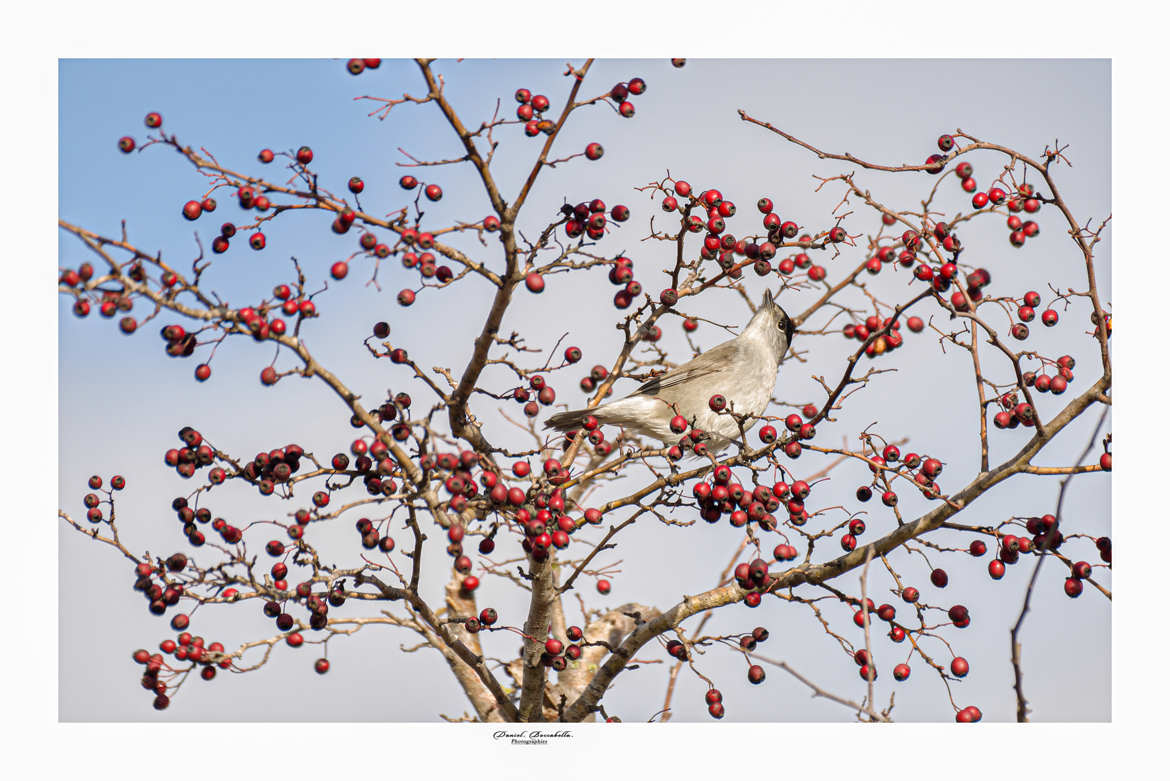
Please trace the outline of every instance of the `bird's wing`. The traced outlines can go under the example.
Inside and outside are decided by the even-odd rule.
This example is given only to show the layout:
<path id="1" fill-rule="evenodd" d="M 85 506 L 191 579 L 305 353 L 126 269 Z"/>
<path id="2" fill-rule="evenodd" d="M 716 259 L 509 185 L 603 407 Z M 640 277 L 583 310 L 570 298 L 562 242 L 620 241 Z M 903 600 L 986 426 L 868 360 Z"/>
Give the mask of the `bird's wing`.
<path id="1" fill-rule="evenodd" d="M 656 396 L 663 390 L 676 386 L 682 383 L 723 371 L 731 365 L 738 347 L 734 339 L 719 345 L 659 377 L 649 380 L 632 393 L 631 396 L 644 395 Z"/>

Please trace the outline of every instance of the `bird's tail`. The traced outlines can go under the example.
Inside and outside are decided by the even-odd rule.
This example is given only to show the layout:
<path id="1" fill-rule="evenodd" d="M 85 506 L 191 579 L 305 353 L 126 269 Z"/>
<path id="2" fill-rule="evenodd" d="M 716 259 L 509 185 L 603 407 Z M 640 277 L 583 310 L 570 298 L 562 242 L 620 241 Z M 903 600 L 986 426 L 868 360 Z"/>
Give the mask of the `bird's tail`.
<path id="1" fill-rule="evenodd" d="M 634 395 L 603 404 L 593 409 L 583 409 L 567 411 L 550 416 L 545 423 L 545 428 L 567 431 L 583 427 L 585 417 L 592 415 L 602 424 L 637 428 L 656 415 L 661 415 L 667 408 L 664 403 L 646 395 Z"/>
<path id="2" fill-rule="evenodd" d="M 564 432 L 575 429 L 581 428 L 585 417 L 593 411 L 586 409 L 580 409 L 563 412 L 555 414 L 549 417 L 544 424 L 544 428 Z"/>

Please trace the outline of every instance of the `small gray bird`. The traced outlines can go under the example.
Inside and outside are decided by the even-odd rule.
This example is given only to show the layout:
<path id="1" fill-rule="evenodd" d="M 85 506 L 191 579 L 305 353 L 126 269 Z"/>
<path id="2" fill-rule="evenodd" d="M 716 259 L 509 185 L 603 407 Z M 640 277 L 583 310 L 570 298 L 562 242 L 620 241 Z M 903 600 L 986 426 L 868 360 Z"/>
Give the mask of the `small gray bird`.
<path id="1" fill-rule="evenodd" d="M 712 395 L 723 395 L 736 414 L 761 416 L 771 399 L 781 359 L 790 345 L 795 327 L 793 321 L 767 291 L 760 307 L 740 335 L 709 350 L 683 365 L 645 383 L 629 396 L 588 409 L 568 411 L 551 416 L 544 427 L 564 431 L 580 428 L 585 417 L 591 414 L 603 424 L 621 426 L 627 430 L 669 443 L 677 442 L 679 435 L 670 429 L 670 420 L 679 413 L 694 427 L 708 433 L 707 447 L 713 452 L 719 452 L 739 435 L 739 427 L 731 415 L 714 413 L 709 404 Z M 748 421 L 744 428 L 750 428 L 755 422 Z"/>

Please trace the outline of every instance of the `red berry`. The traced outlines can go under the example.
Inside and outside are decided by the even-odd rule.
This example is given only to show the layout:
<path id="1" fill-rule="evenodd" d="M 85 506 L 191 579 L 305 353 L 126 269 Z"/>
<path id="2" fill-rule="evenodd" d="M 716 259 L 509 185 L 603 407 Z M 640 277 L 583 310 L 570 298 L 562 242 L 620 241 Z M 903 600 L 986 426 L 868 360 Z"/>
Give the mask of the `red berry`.
<path id="1" fill-rule="evenodd" d="M 436 184 L 431 184 L 426 186 L 424 192 L 427 198 L 432 201 L 437 201 L 442 198 L 443 192 L 440 186 Z"/>
<path id="2" fill-rule="evenodd" d="M 974 706 L 969 706 L 959 711 L 956 716 L 956 722 L 963 723 L 971 723 L 980 721 L 982 717 L 980 709 Z"/>
<path id="3" fill-rule="evenodd" d="M 296 156 L 296 160 L 303 165 L 306 165 L 312 161 L 314 157 L 313 151 L 307 146 L 301 146 L 297 151 Z"/>
<path id="4" fill-rule="evenodd" d="M 604 155 L 604 149 L 601 144 L 594 142 L 587 145 L 585 149 L 585 156 L 590 160 L 598 160 Z"/>
<path id="5" fill-rule="evenodd" d="M 536 272 L 530 272 L 525 279 L 525 284 L 528 290 L 531 292 L 539 294 L 545 289 L 545 283 L 542 276 Z"/>

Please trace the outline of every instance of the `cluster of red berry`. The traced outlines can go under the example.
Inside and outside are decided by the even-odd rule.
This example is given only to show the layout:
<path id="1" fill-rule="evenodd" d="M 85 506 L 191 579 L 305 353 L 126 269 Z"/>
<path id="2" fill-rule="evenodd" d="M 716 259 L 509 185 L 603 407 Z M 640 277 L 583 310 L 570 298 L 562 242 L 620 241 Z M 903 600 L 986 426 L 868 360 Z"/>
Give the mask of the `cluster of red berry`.
<path id="1" fill-rule="evenodd" d="M 759 557 L 750 562 L 738 564 L 733 573 L 738 586 L 748 592 L 745 596 L 743 602 L 748 607 L 758 607 L 762 600 L 762 593 L 768 589 L 772 583 L 769 573 L 769 567 L 767 562 Z"/>
<path id="2" fill-rule="evenodd" d="M 699 504 L 700 517 L 711 523 L 717 523 L 726 513 L 733 527 L 743 527 L 752 522 L 757 523 L 763 531 L 772 531 L 778 527 L 773 513 L 781 508 L 781 503 L 786 501 L 791 523 L 802 525 L 808 518 L 803 506 L 803 500 L 808 494 L 808 484 L 803 481 L 795 481 L 790 488 L 786 483 L 778 482 L 770 489 L 759 484 L 749 491 L 733 478 L 731 468 L 725 465 L 718 465 L 713 472 L 711 482 L 699 481 L 692 486 L 692 494 Z"/>
<path id="3" fill-rule="evenodd" d="M 365 439 L 359 438 L 350 443 L 350 453 L 354 455 L 353 472 L 362 477 L 365 488 L 371 496 L 392 495 L 398 488 L 391 476 L 398 474 L 397 465 L 390 456 L 389 445 L 377 439 L 368 444 Z M 383 423 L 390 423 L 401 416 L 402 420 L 390 427 L 391 436 L 399 442 L 410 436 L 410 426 L 405 420 L 406 411 L 411 405 L 410 394 L 400 393 L 371 411 L 371 415 Z M 350 468 L 350 457 L 344 453 L 335 453 L 331 460 L 332 468 L 342 473 Z M 354 415 L 350 423 L 357 429 L 364 425 L 361 419 Z"/>
<path id="4" fill-rule="evenodd" d="M 752 268 L 758 276 L 765 276 L 773 272 L 771 261 L 785 241 L 795 238 L 800 230 L 795 222 L 782 220 L 773 210 L 773 202 L 768 197 L 760 198 L 757 203 L 768 238 L 762 242 L 747 238 L 738 238 L 727 230 L 727 221 L 737 213 L 737 208 L 733 201 L 725 199 L 718 189 L 708 189 L 696 194 L 691 184 L 684 180 L 675 180 L 662 201 L 661 206 L 664 211 L 687 214 L 685 228 L 692 233 L 706 232 L 699 256 L 704 260 L 716 260 L 722 269 L 733 279 L 739 279 L 743 273 L 736 256 L 755 261 Z M 779 262 L 778 267 L 782 274 L 792 274 L 796 268 L 809 269 L 810 278 L 817 280 L 825 279 L 824 267 L 813 266 L 808 255 L 803 252 Z M 845 238 L 844 230 L 839 228 L 829 230 L 828 241 L 839 241 Z M 804 235 L 798 240 L 802 247 L 811 245 L 812 237 Z M 706 218 L 689 212 L 697 209 L 705 212 Z M 674 291 L 664 291 L 663 296 L 671 296 Z"/>
<path id="5" fill-rule="evenodd" d="M 587 202 L 582 202 L 575 205 L 565 204 L 561 206 L 561 213 L 566 218 L 563 227 L 567 237 L 576 238 L 584 234 L 588 238 L 595 241 L 603 238 L 610 219 L 619 223 L 627 221 L 631 215 L 628 206 L 620 204 L 611 207 L 608 219 L 606 213 L 607 206 L 601 198 L 595 198 Z"/>
<path id="6" fill-rule="evenodd" d="M 713 718 L 720 719 L 725 715 L 725 710 L 722 695 L 719 689 L 715 688 L 710 688 L 705 695 L 705 701 L 707 704 L 709 713 Z"/>
<path id="7" fill-rule="evenodd" d="M 178 432 L 178 437 L 185 445 L 180 448 L 174 448 L 167 450 L 164 456 L 164 462 L 169 466 L 174 468 L 179 475 L 185 478 L 189 478 L 193 476 L 198 468 L 209 465 L 215 461 L 215 452 L 208 444 L 204 442 L 201 433 L 189 426 L 185 426 Z M 222 483 L 225 475 L 221 467 L 215 474 L 210 477 L 212 484 Z"/>
<path id="8" fill-rule="evenodd" d="M 567 626 L 566 633 L 567 644 L 554 637 L 549 637 L 545 642 L 540 661 L 542 665 L 559 672 L 565 670 L 569 661 L 576 661 L 581 657 L 582 651 L 581 644 L 584 640 L 584 634 L 579 626 Z"/>
<path id="9" fill-rule="evenodd" d="M 340 607 L 346 600 L 341 589 L 335 586 L 326 594 L 313 592 L 312 582 L 301 582 L 290 592 L 287 580 L 288 568 L 284 561 L 277 561 L 272 567 L 274 582 L 272 588 L 280 598 L 267 600 L 261 608 L 265 616 L 274 619 L 277 629 L 282 632 L 290 632 L 296 625 L 296 619 L 287 610 L 290 600 L 295 604 L 302 602 L 309 614 L 308 627 L 315 631 L 322 631 L 328 624 L 328 612 L 330 607 Z M 299 632 L 293 632 L 285 637 L 287 645 L 298 648 L 305 640 Z M 268 544 L 267 549 L 270 555 L 278 556 L 283 554 L 284 546 L 278 541 L 273 541 Z"/>
<path id="10" fill-rule="evenodd" d="M 169 325 L 161 328 L 160 335 L 166 343 L 166 354 L 173 357 L 188 357 L 192 355 L 197 344 L 197 340 L 194 334 L 187 333 L 181 325 Z"/>
<path id="11" fill-rule="evenodd" d="M 206 197 L 201 200 L 190 200 L 183 205 L 182 212 L 183 216 L 189 221 L 193 221 L 197 219 L 204 213 L 210 213 L 215 211 L 217 207 L 217 203 L 215 199 L 210 197 Z M 268 207 L 266 202 L 264 209 Z"/>
<path id="12" fill-rule="evenodd" d="M 142 592 L 147 602 L 149 611 L 155 615 L 163 615 L 168 608 L 176 605 L 184 592 L 182 583 L 172 582 L 167 578 L 167 572 L 175 573 L 180 572 L 187 566 L 187 557 L 181 553 L 176 553 L 157 566 L 145 561 L 138 563 L 135 569 L 136 578 L 133 586 L 135 590 Z M 188 619 L 184 614 L 177 614 L 171 624 L 177 629 L 185 628 Z"/>
<path id="13" fill-rule="evenodd" d="M 448 265 L 436 265 L 436 258 L 434 254 L 425 251 L 421 253 L 407 252 L 402 255 L 402 265 L 407 269 L 417 268 L 420 276 L 423 280 L 434 278 L 441 283 L 449 282 L 455 275 Z M 407 290 L 402 292 L 412 292 L 409 301 L 413 301 L 413 292 Z M 400 293 L 400 302 L 409 305 L 403 301 Z"/>
<path id="14" fill-rule="evenodd" d="M 1041 297 L 1037 291 L 1027 291 L 1023 297 L 1022 303 L 1017 310 L 1017 316 L 1020 322 L 1013 324 L 1011 331 L 1013 338 L 1023 341 L 1029 336 L 1029 327 L 1025 324 L 1035 319 L 1035 311 L 1041 304 Z M 1048 327 L 1055 326 L 1059 320 L 1059 315 L 1053 308 L 1047 308 L 1041 314 L 1041 322 Z"/>
<path id="15" fill-rule="evenodd" d="M 522 532 L 521 547 L 537 561 L 546 560 L 551 548 L 563 549 L 568 546 L 571 535 L 581 526 L 602 523 L 602 513 L 594 508 L 585 508 L 580 523 L 567 516 L 565 496 L 559 486 L 569 479 L 569 473 L 555 458 L 549 458 L 542 464 L 543 477 L 552 487 L 551 491 L 526 490 L 516 485 L 509 487 L 502 475 L 488 468 L 474 451 L 467 450 L 460 453 L 424 454 L 419 461 L 420 468 L 442 482 L 445 490 L 452 496 L 447 505 L 452 512 L 463 512 L 472 501 L 478 501 L 514 520 Z M 381 491 L 394 490 L 394 482 L 388 478 L 396 469 L 381 442 L 367 446 L 360 438 L 353 443 L 350 451 L 359 457 L 355 465 L 359 471 L 371 468 L 377 458 Z M 463 590 L 470 592 L 478 587 L 478 578 L 469 574 L 473 562 L 464 554 L 465 527 L 457 524 L 447 529 L 448 544 L 447 553 L 455 559 L 455 570 L 467 576 L 462 581 Z M 368 518 L 358 521 L 358 530 L 365 548 L 379 547 L 385 552 L 393 551 L 394 541 L 381 533 Z M 523 480 L 532 476 L 532 466 L 526 461 L 516 461 L 511 470 L 514 478 Z M 479 542 L 478 551 L 485 555 L 494 552 L 496 527 Z M 346 454 L 336 454 L 333 461 L 334 468 L 341 470 L 350 466 Z M 480 484 L 484 490 L 483 498 L 478 500 Z M 477 483 L 475 469 L 480 469 Z"/>
<path id="16" fill-rule="evenodd" d="M 524 133 L 529 137 L 534 137 L 540 134 L 553 135 L 557 129 L 557 123 L 544 116 L 551 106 L 549 99 L 541 94 L 534 95 L 526 87 L 515 90 L 514 96 L 518 104 L 516 115 L 518 119 L 524 122 Z M 611 96 L 617 98 L 620 94 L 621 104 L 618 111 L 624 116 L 632 117 L 634 113 L 633 104 L 624 99 L 631 95 L 638 95 L 645 91 L 645 82 L 638 77 L 625 84 L 617 84 L 611 92 Z M 595 141 L 587 145 L 584 151 L 585 156 L 591 160 L 600 159 L 604 153 L 603 146 Z"/>
<path id="17" fill-rule="evenodd" d="M 1031 404 L 1020 400 L 1019 395 L 1015 390 L 999 395 L 996 401 L 1002 409 L 993 416 L 993 424 L 1000 429 L 1015 429 L 1021 424 L 1030 428 L 1035 425 L 1036 413 Z M 1024 384 L 1041 392 L 1050 392 L 1056 395 L 1063 394 L 1074 377 L 1072 370 L 1076 362 L 1071 356 L 1063 355 L 1056 362 L 1056 373 L 1051 376 L 1045 373 L 1027 372 L 1023 374 Z"/>
<path id="18" fill-rule="evenodd" d="M 87 509 L 87 520 L 93 523 L 99 523 L 105 520 L 100 506 L 103 502 L 96 493 L 87 493 L 83 498 L 83 503 Z M 93 492 L 102 489 L 103 482 L 100 476 L 94 475 L 89 478 L 88 485 Z M 112 490 L 122 490 L 125 486 L 125 479 L 120 475 L 114 475 L 110 482 Z M 105 491 L 107 497 L 104 503 L 110 505 L 112 513 L 112 491 Z"/>
<path id="19" fill-rule="evenodd" d="M 132 655 L 133 660 L 146 668 L 141 680 L 142 687 L 155 695 L 153 705 L 156 710 L 166 709 L 170 703 L 167 680 L 161 680 L 164 675 L 171 679 L 180 674 L 167 663 L 163 654 L 169 655 L 179 662 L 190 662 L 200 666 L 200 678 L 207 681 L 215 679 L 218 669 L 228 669 L 232 666 L 231 658 L 224 655 L 224 645 L 219 642 L 206 643 L 202 636 L 193 636 L 189 631 L 182 631 L 174 639 L 166 638 L 159 643 L 160 653 L 151 653 L 144 649 L 138 649 Z M 148 564 L 139 566 L 149 568 Z"/>
<path id="20" fill-rule="evenodd" d="M 863 485 L 857 489 L 856 496 L 859 501 L 865 502 L 870 500 L 877 485 L 877 476 L 882 467 L 888 467 L 900 463 L 909 470 L 919 469 L 912 479 L 919 486 L 925 498 L 936 498 L 942 495 L 935 479 L 943 469 L 943 463 L 936 458 L 920 456 L 916 453 L 907 453 L 903 457 L 898 446 L 890 444 L 884 448 L 881 455 L 869 456 L 871 470 L 876 477 L 872 485 Z M 880 499 L 887 506 L 892 507 L 896 505 L 898 500 L 897 494 L 892 490 L 884 490 Z"/>
<path id="21" fill-rule="evenodd" d="M 608 378 L 608 368 L 599 364 L 591 367 L 589 374 L 581 378 L 579 385 L 582 391 L 586 393 L 591 393 L 602 383 Z"/>
<path id="22" fill-rule="evenodd" d="M 130 312 L 133 308 L 133 293 L 125 291 L 95 290 L 92 294 L 97 296 L 99 314 L 106 318 L 112 318 L 119 312 Z M 93 267 L 88 263 L 83 263 L 77 271 L 70 269 L 65 270 L 59 280 L 68 286 L 89 289 L 88 281 L 93 277 Z M 91 303 L 89 299 L 79 296 L 73 307 L 74 314 L 79 317 L 87 317 L 91 310 Z M 126 273 L 133 281 L 141 283 L 146 280 L 145 271 L 141 263 L 134 263 Z M 135 332 L 138 324 L 133 316 L 125 316 L 119 320 L 120 330 L 128 335 Z M 164 282 L 168 287 L 174 284 L 174 275 L 168 272 L 164 277 Z"/>
<path id="23" fill-rule="evenodd" d="M 520 387 L 514 388 L 511 393 L 511 398 L 516 402 L 523 405 L 524 414 L 529 417 L 536 417 L 539 413 L 541 405 L 546 406 L 552 405 L 556 399 L 556 392 L 543 375 L 533 375 L 528 378 L 528 388 Z"/>
<path id="24" fill-rule="evenodd" d="M 148 129 L 156 129 L 162 126 L 162 116 L 157 112 L 149 112 L 144 119 L 144 123 Z M 133 151 L 136 147 L 136 143 L 134 138 L 130 136 L 122 136 L 118 142 L 118 147 L 120 151 L 127 154 Z"/>
<path id="25" fill-rule="evenodd" d="M 288 483 L 292 476 L 299 470 L 305 450 L 297 444 L 289 444 L 283 448 L 257 453 L 254 458 L 245 465 L 239 474 L 248 481 L 256 484 L 260 493 L 267 496 L 273 493 L 277 484 Z M 314 504 L 321 508 L 328 503 L 328 493 L 318 491 L 314 496 Z M 212 482 L 224 479 L 226 475 L 208 475 Z M 325 497 L 323 502 L 321 496 Z"/>
<path id="26" fill-rule="evenodd" d="M 844 326 L 842 332 L 846 339 L 854 339 L 866 345 L 864 354 L 868 357 L 872 358 L 890 351 L 894 350 L 903 345 L 904 341 L 900 332 L 901 324 L 899 320 L 888 318 L 883 319 L 875 315 L 871 315 L 862 323 L 851 323 Z M 879 335 L 870 342 L 870 336 L 889 327 L 889 332 Z"/>
<path id="27" fill-rule="evenodd" d="M 767 629 L 763 627 L 757 627 L 750 633 L 740 637 L 739 644 L 742 649 L 747 652 L 754 651 L 759 643 L 766 641 L 770 635 Z M 765 681 L 766 675 L 762 666 L 753 664 L 748 667 L 747 678 L 751 684 L 757 685 Z M 711 710 L 709 705 L 709 714 Z"/>
<path id="28" fill-rule="evenodd" d="M 404 231 L 401 235 L 404 240 L 411 244 L 416 237 L 423 248 L 430 248 L 433 244 L 433 235 L 416 232 L 408 236 L 408 231 Z M 429 201 L 436 202 L 442 199 L 443 191 L 439 184 L 431 183 L 424 186 L 422 192 Z M 420 186 L 420 182 L 414 175 L 404 175 L 399 179 L 399 184 L 402 189 L 410 191 Z"/>
<path id="29" fill-rule="evenodd" d="M 212 519 L 212 514 L 208 508 L 202 507 L 197 509 L 190 507 L 186 497 L 176 497 L 172 502 L 172 507 L 183 526 L 183 533 L 193 547 L 202 546 L 206 540 L 205 536 L 196 524 L 206 524 L 211 523 L 211 528 L 219 534 L 226 544 L 238 544 L 242 539 L 242 531 L 221 518 Z"/>
<path id="30" fill-rule="evenodd" d="M 280 307 L 282 313 L 289 317 L 296 316 L 303 318 L 317 316 L 316 305 L 309 299 L 302 296 L 294 296 L 290 287 L 284 283 L 274 287 L 273 295 L 283 302 Z M 252 313 L 247 307 L 239 311 L 240 318 L 250 330 L 256 329 L 263 333 L 265 329 L 251 325 Z M 284 332 L 284 325 L 277 325 L 275 320 L 268 323 L 272 333 L 279 335 Z M 263 319 L 268 313 L 267 306 L 261 306 L 259 310 L 254 313 Z"/>
<path id="31" fill-rule="evenodd" d="M 394 539 L 375 526 L 371 519 L 362 517 L 356 522 L 355 527 L 364 549 L 371 550 L 376 548 L 385 553 L 393 552 L 395 545 Z"/>
<path id="32" fill-rule="evenodd" d="M 550 548 L 564 549 L 568 547 L 571 535 L 579 528 L 577 522 L 564 513 L 564 499 L 559 487 L 546 497 L 536 496 L 532 502 L 535 511 L 523 506 L 515 511 L 513 518 L 523 531 L 521 544 L 524 551 L 532 556 L 534 561 L 545 561 L 548 557 Z M 586 519 L 593 518 L 592 523 L 601 523 L 601 515 L 597 510 L 586 514 Z M 549 473 L 555 476 L 562 473 L 555 472 Z M 551 459 L 551 463 L 560 463 Z"/>
<path id="33" fill-rule="evenodd" d="M 381 63 L 381 58 L 350 58 L 346 64 L 346 68 L 349 73 L 356 76 L 368 69 L 377 69 Z"/>
<path id="34" fill-rule="evenodd" d="M 1057 519 L 1052 513 L 1028 518 L 1024 524 L 1031 537 L 1009 534 L 997 535 L 998 545 L 997 556 L 988 563 L 988 572 L 991 579 L 998 580 L 1004 577 L 1007 565 L 1018 563 L 1020 554 L 1039 553 L 1045 550 L 1058 550 L 1065 541 L 1063 534 L 1059 531 Z M 1070 565 L 1070 577 L 1064 582 L 1064 592 L 1071 598 L 1079 597 L 1083 590 L 1083 581 L 1091 576 L 1092 566 L 1086 561 L 1078 561 Z M 1104 536 L 1094 540 L 1102 561 L 1111 564 L 1111 539 Z M 974 556 L 983 556 L 987 551 L 987 545 L 981 540 L 973 540 L 968 551 Z"/>
<path id="35" fill-rule="evenodd" d="M 490 607 L 482 609 L 478 617 L 470 617 L 464 620 L 464 627 L 470 634 L 475 634 L 484 629 L 490 629 L 498 620 L 498 612 L 493 608 Z"/>

